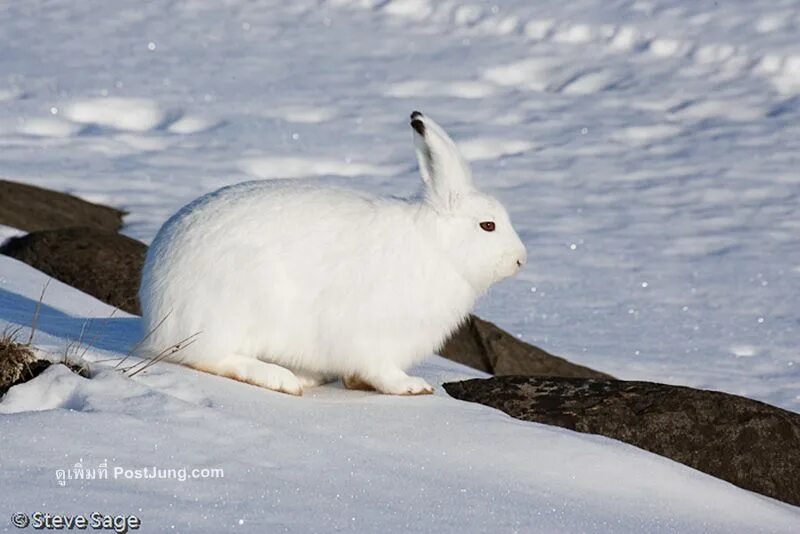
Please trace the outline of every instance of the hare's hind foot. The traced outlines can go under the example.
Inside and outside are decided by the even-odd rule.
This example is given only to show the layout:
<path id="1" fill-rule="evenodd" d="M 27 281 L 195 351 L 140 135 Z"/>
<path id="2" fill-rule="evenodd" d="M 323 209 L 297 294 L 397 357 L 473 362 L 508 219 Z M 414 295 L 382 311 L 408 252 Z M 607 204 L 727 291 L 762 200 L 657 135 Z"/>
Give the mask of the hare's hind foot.
<path id="1" fill-rule="evenodd" d="M 375 391 L 374 387 L 356 375 L 351 375 L 342 377 L 342 381 L 345 388 L 352 390 L 371 391 Z"/>
<path id="2" fill-rule="evenodd" d="M 293 372 L 299 380 L 303 389 L 315 387 L 335 381 L 337 377 L 330 375 L 316 372 L 301 370 L 294 370 Z"/>
<path id="3" fill-rule="evenodd" d="M 303 386 L 299 378 L 290 370 L 275 364 L 268 363 L 252 358 L 236 355 L 230 355 L 219 360 L 198 362 L 188 362 L 184 364 L 197 370 L 233 379 L 242 382 L 280 392 L 298 396 L 303 395 Z"/>
<path id="4" fill-rule="evenodd" d="M 398 395 L 424 395 L 433 393 L 433 387 L 427 383 L 424 379 L 407 375 L 406 373 L 399 369 L 393 369 L 389 371 L 369 377 L 354 375 L 347 376 L 343 378 L 344 386 L 348 389 L 367 390 L 365 391 L 375 390 L 383 394 Z"/>

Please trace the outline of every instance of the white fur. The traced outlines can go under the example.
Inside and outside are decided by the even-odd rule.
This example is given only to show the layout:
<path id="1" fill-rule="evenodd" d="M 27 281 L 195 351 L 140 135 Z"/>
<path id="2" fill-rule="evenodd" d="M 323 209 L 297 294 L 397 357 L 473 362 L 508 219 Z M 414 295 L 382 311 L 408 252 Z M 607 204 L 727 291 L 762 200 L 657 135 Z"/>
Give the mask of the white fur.
<path id="1" fill-rule="evenodd" d="M 241 183 L 210 193 L 184 207 L 163 225 L 148 252 L 139 293 L 147 336 L 141 351 L 151 356 L 196 333 L 195 341 L 167 359 L 273 389 L 296 394 L 331 377 L 355 377 L 384 393 L 413 394 L 431 392 L 425 381 L 406 375 L 404 370 L 438 349 L 473 307 L 476 298 L 493 283 L 516 272 L 525 259 L 525 250 L 500 203 L 473 188 L 468 166 L 444 131 L 426 116 L 413 115 L 424 124 L 424 136 L 414 132 L 426 193 L 418 199 L 396 199 L 287 179 Z M 487 233 L 478 226 L 481 221 L 495 221 L 496 231 Z"/>

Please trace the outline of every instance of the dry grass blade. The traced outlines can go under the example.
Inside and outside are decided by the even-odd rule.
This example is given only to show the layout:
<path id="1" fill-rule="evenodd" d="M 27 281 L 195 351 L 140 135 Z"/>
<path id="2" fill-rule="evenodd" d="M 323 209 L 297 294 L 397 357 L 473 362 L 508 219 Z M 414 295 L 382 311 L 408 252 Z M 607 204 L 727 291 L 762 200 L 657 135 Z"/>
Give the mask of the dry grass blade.
<path id="1" fill-rule="evenodd" d="M 17 337 L 23 326 L 19 326 L 12 328 L 11 325 L 7 325 L 2 334 L 0 334 L 0 342 L 4 344 L 16 342 Z"/>
<path id="2" fill-rule="evenodd" d="M 129 377 L 132 377 L 141 372 L 173 355 L 189 346 L 195 342 L 197 337 L 202 332 L 197 332 L 162 351 L 154 357 L 145 359 L 124 370 L 125 374 Z"/>
<path id="3" fill-rule="evenodd" d="M 129 350 L 125 357 L 122 358 L 114 367 L 115 369 L 122 365 L 124 362 L 134 354 L 136 350 L 142 346 L 144 342 L 148 340 L 153 334 L 156 331 L 160 328 L 170 315 L 173 312 L 171 311 L 165 315 L 146 335 Z"/>
<path id="4" fill-rule="evenodd" d="M 7 390 L 13 385 L 22 380 L 32 378 L 35 374 L 30 365 L 36 360 L 35 355 L 31 349 L 29 344 L 25 344 L 15 341 L 20 330 L 20 326 L 12 329 L 6 328 L 0 336 L 0 396 L 4 395 Z"/>
<path id="5" fill-rule="evenodd" d="M 42 304 L 45 293 L 49 285 L 53 278 L 49 278 L 43 287 L 42 291 L 38 300 L 32 320 L 31 329 L 27 344 L 28 346 L 32 343 L 35 333 Z"/>
<path id="6" fill-rule="evenodd" d="M 85 344 L 82 353 L 77 357 L 81 360 L 83 360 L 91 345 L 92 346 L 96 344 L 109 320 L 115 315 L 119 308 L 114 308 L 106 319 L 104 319 L 102 324 L 93 338 L 89 342 Z"/>
<path id="7" fill-rule="evenodd" d="M 77 355 L 77 350 L 81 347 L 82 341 L 87 328 L 91 321 L 91 319 L 88 319 L 82 323 L 81 330 L 79 336 L 77 340 L 69 340 L 66 345 L 63 358 L 61 363 L 67 364 L 71 358 L 70 353 L 74 351 Z"/>

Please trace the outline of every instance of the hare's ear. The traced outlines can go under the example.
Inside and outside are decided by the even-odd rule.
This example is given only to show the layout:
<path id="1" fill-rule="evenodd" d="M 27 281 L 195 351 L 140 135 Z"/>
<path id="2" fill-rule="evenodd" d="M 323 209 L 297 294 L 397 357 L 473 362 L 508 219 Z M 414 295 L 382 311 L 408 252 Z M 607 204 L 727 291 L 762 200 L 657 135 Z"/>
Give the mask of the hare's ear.
<path id="1" fill-rule="evenodd" d="M 428 191 L 428 196 L 432 201 L 445 203 L 445 207 L 452 207 L 460 195 L 469 191 L 473 188 L 470 168 L 466 160 L 462 157 L 453 141 L 439 125 L 418 111 L 414 111 L 411 115 L 411 126 L 414 132 L 414 141 L 421 174 Z"/>

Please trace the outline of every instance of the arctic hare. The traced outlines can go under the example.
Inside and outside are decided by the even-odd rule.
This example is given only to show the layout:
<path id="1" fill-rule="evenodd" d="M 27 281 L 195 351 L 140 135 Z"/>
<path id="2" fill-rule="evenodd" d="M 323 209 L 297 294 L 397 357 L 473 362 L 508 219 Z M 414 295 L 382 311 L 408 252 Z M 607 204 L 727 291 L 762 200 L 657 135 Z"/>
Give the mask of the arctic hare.
<path id="1" fill-rule="evenodd" d="M 369 193 L 316 185 L 293 179 L 254 181 L 226 187 L 195 200 L 173 215 L 161 228 L 147 254 L 139 293 L 146 336 L 140 352 L 153 355 L 195 334 L 194 342 L 165 358 L 194 368 L 285 393 L 301 395 L 304 389 L 342 376 L 347 387 L 373 389 L 386 394 L 410 395 L 431 393 L 433 388 L 421 378 L 406 375 L 405 370 L 438 349 L 470 311 L 477 297 L 494 283 L 517 272 L 526 260 L 526 250 L 499 201 L 474 187 L 469 166 L 443 128 L 421 113 L 415 111 L 410 118 L 425 193 L 414 199 L 383 198 Z"/>

